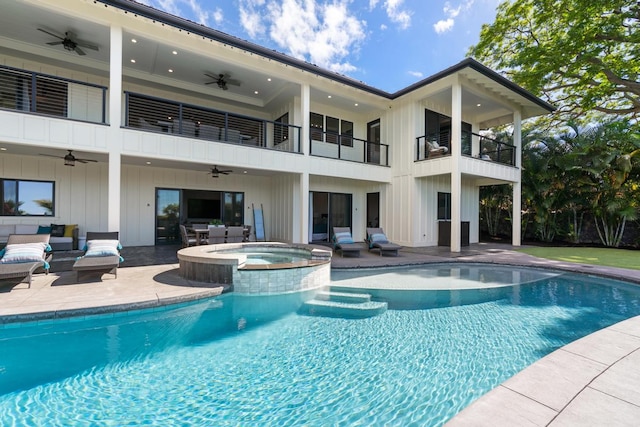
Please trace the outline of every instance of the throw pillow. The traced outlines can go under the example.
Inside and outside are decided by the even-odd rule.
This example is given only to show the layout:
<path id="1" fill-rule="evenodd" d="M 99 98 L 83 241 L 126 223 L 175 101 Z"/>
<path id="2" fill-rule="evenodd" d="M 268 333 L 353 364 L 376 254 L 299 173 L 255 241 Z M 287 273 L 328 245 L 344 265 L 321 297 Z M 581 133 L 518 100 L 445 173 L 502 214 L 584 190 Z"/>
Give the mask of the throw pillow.
<path id="1" fill-rule="evenodd" d="M 352 238 L 350 233 L 344 232 L 340 232 L 342 233 L 336 233 L 335 236 L 335 240 L 336 244 L 341 244 L 354 243 L 353 238 Z"/>
<path id="2" fill-rule="evenodd" d="M 77 228 L 77 224 L 73 224 L 69 225 L 65 225 L 65 229 L 64 232 L 63 237 L 73 237 L 73 233 L 75 228 Z"/>
<path id="3" fill-rule="evenodd" d="M 376 243 L 388 243 L 388 241 L 385 234 L 376 233 L 371 235 L 370 236 L 370 248 L 372 248 L 375 242 Z"/>
<path id="4" fill-rule="evenodd" d="M 65 232 L 65 226 L 64 224 L 60 225 L 55 224 L 51 224 L 51 237 L 63 237 Z"/>
<path id="5" fill-rule="evenodd" d="M 43 254 L 47 245 L 46 243 L 26 243 L 22 244 L 11 244 L 6 246 L 4 256 L 0 259 L 0 263 L 22 263 L 44 261 L 44 257 Z"/>
<path id="6" fill-rule="evenodd" d="M 87 257 L 112 256 L 118 256 L 119 254 L 118 248 L 120 247 L 119 240 L 92 240 L 87 242 L 87 249 L 85 255 Z"/>
<path id="7" fill-rule="evenodd" d="M 51 234 L 51 227 L 49 226 L 43 226 L 41 225 L 38 227 L 37 234 Z"/>

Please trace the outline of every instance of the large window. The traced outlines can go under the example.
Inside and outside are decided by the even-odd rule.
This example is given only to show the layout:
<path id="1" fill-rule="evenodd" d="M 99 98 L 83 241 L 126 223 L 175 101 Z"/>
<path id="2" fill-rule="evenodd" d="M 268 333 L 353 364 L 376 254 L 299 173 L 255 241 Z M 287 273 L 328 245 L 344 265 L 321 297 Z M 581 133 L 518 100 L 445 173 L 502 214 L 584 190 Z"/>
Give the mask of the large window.
<path id="1" fill-rule="evenodd" d="M 438 192 L 437 199 L 437 210 L 438 208 L 437 216 L 438 214 L 437 220 L 451 220 L 451 193 Z"/>
<path id="2" fill-rule="evenodd" d="M 0 214 L 2 216 L 53 216 L 55 212 L 54 209 L 54 182 L 50 181 L 36 181 L 26 180 L 0 179 L 0 195 L 2 199 L 2 204 Z"/>
<path id="3" fill-rule="evenodd" d="M 289 127 L 287 126 L 289 123 L 289 116 L 287 112 L 283 115 L 275 120 L 274 129 L 274 145 L 277 145 L 288 140 L 289 138 Z"/>
<path id="4" fill-rule="evenodd" d="M 311 112 L 310 115 L 310 125 L 311 129 L 310 134 L 312 140 L 320 141 L 324 141 L 328 143 L 336 144 L 340 141 L 340 145 L 352 147 L 353 145 L 353 122 L 319 114 Z M 326 136 L 323 140 L 323 133 L 326 128 Z"/>

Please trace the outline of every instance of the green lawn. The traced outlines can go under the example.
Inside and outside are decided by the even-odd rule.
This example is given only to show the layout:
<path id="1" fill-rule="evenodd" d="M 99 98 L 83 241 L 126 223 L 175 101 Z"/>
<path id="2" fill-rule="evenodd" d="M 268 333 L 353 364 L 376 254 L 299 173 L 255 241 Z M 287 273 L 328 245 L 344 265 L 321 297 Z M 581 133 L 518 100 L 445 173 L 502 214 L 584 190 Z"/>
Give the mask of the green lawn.
<path id="1" fill-rule="evenodd" d="M 630 250 L 607 248 L 567 247 L 531 247 L 522 249 L 520 251 L 537 257 L 567 262 L 571 262 L 624 268 L 640 270 L 640 250 Z"/>

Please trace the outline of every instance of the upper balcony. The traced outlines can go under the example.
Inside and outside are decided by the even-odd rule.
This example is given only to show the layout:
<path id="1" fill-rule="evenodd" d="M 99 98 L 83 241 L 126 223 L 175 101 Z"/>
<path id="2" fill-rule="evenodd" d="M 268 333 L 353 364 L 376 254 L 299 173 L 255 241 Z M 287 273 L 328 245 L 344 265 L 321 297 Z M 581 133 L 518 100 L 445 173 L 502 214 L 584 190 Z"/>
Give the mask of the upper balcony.
<path id="1" fill-rule="evenodd" d="M 515 166 L 516 147 L 509 143 L 493 139 L 486 136 L 466 131 L 461 131 L 461 137 L 460 154 L 467 157 L 471 157 L 485 161 L 490 161 L 509 166 Z M 452 139 L 451 130 L 447 129 L 436 134 L 423 135 L 416 138 L 415 151 L 415 161 L 422 161 L 452 155 Z M 477 144 L 478 149 L 477 154 L 473 148 Z"/>
<path id="2" fill-rule="evenodd" d="M 10 67 L 0 66 L 0 108 L 28 113 L 46 115 L 93 123 L 106 124 L 106 100 L 107 88 L 103 86 Z"/>

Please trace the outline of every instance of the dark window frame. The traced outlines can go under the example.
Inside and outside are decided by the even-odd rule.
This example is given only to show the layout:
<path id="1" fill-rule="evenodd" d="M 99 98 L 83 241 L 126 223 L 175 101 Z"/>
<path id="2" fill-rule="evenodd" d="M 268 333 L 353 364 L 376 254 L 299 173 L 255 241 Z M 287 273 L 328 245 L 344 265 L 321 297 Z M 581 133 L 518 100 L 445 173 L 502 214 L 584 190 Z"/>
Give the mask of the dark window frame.
<path id="1" fill-rule="evenodd" d="M 437 192 L 437 219 L 440 221 L 451 221 L 451 193 L 443 192 Z"/>
<path id="2" fill-rule="evenodd" d="M 50 217 L 55 216 L 55 181 L 32 180 L 24 179 L 0 178 L 0 199 L 3 203 L 0 206 L 0 217 L 26 216 L 33 217 Z M 27 192 L 26 188 L 20 190 L 21 184 L 27 185 L 27 183 L 46 184 L 51 186 L 51 194 L 44 197 L 35 198 L 27 201 L 21 200 L 21 192 Z M 51 208 L 46 208 L 51 213 L 34 214 L 36 213 L 21 213 L 19 207 L 27 203 L 34 202 L 37 200 L 50 200 Z M 7 185 L 12 183 L 15 187 L 10 196 L 8 194 Z M 9 207 L 11 202 L 15 205 L 10 209 Z M 46 198 L 50 195 L 50 199 Z"/>
<path id="3" fill-rule="evenodd" d="M 278 145 L 289 140 L 289 113 L 287 112 L 275 120 L 273 133 L 274 145 Z"/>

